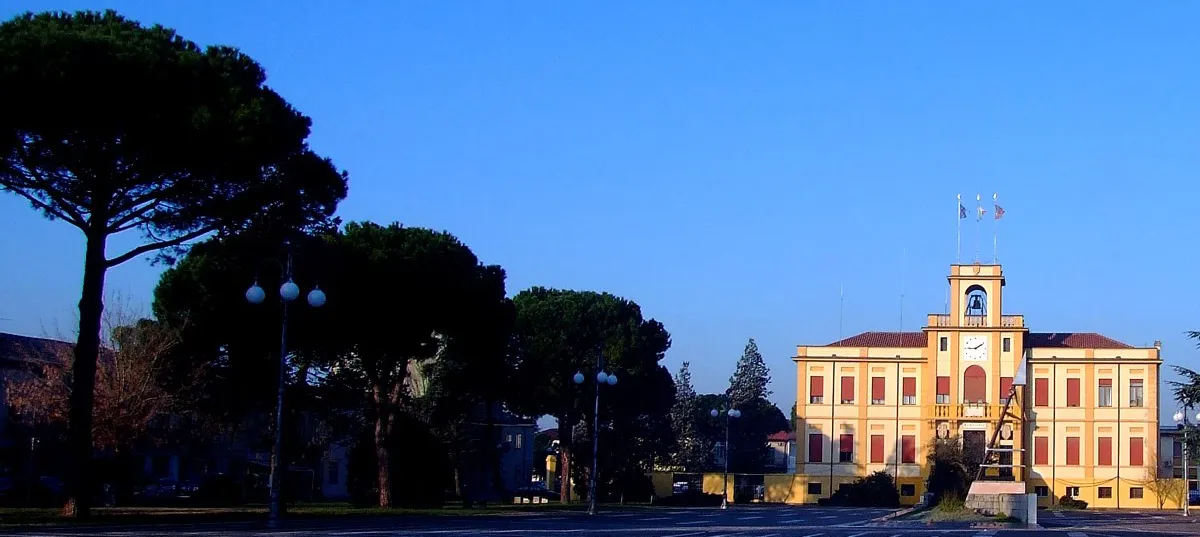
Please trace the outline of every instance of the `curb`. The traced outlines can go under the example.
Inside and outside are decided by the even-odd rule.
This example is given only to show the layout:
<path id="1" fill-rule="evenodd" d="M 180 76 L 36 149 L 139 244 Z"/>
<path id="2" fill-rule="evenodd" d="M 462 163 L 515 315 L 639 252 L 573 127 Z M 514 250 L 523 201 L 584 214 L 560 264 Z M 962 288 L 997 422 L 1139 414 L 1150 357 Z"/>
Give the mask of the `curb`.
<path id="1" fill-rule="evenodd" d="M 884 522 L 910 513 L 917 509 L 915 507 L 911 507 L 903 509 L 878 517 L 877 517 L 868 521 L 869 523 Z"/>

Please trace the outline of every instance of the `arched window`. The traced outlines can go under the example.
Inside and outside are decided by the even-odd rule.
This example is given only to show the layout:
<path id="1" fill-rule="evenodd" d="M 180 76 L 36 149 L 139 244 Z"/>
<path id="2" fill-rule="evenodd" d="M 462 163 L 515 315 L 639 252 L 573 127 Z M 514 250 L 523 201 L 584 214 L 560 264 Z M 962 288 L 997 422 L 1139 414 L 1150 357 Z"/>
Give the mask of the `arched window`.
<path id="1" fill-rule="evenodd" d="M 983 368 L 978 365 L 972 365 L 965 370 L 964 374 L 963 395 L 964 403 L 982 403 L 986 402 L 987 383 L 986 374 Z"/>

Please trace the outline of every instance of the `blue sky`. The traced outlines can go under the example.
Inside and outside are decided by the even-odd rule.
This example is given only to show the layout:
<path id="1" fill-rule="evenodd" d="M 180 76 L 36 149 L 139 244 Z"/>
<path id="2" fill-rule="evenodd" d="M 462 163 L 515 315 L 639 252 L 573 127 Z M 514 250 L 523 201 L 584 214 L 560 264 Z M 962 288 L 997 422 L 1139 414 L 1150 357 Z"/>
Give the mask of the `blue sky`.
<path id="1" fill-rule="evenodd" d="M 917 2 L 579 2 L 489 2 L 15 1 L 0 9 L 4 19 L 24 10 L 112 8 L 147 23 L 163 23 L 199 44 L 235 44 L 267 67 L 270 84 L 315 121 L 312 145 L 351 173 L 350 196 L 339 209 L 342 217 L 443 228 L 460 236 L 484 260 L 507 268 L 511 293 L 534 285 L 603 290 L 634 299 L 673 333 L 669 368 L 689 359 L 699 391 L 722 391 L 748 337 L 756 337 L 773 373 L 775 398 L 785 412 L 794 399 L 794 345 L 826 343 L 839 336 L 839 284 L 845 286 L 844 333 L 917 328 L 925 313 L 943 311 L 948 267 L 955 257 L 954 197 L 998 194 L 1007 212 L 999 230 L 999 254 L 1008 278 L 1005 313 L 1022 313 L 1035 331 L 1097 331 L 1138 346 L 1162 339 L 1166 363 L 1200 367 L 1196 346 L 1182 332 L 1200 328 L 1200 293 L 1195 276 L 1200 73 L 1196 68 L 1198 3 L 1089 1 L 977 3 Z M 0 330 L 35 335 L 71 332 L 82 269 L 82 236 L 67 224 L 45 221 L 12 194 L 0 199 Z M 147 305 L 160 268 L 135 260 L 109 272 L 109 287 Z M 973 258 L 977 238 L 973 219 L 963 225 L 963 258 Z M 983 258 L 991 258 L 991 222 L 985 221 L 980 241 Z M 1163 416 L 1175 410 L 1164 395 Z M 136 239 L 117 238 L 113 249 Z"/>

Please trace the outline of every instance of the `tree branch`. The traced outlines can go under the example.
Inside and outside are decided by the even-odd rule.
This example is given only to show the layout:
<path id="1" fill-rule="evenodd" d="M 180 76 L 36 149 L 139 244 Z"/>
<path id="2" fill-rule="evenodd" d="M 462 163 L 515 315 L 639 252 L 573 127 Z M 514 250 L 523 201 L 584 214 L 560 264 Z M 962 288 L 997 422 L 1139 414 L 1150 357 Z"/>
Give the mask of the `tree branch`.
<path id="1" fill-rule="evenodd" d="M 65 212 L 42 201 L 18 188 L 10 188 L 9 190 L 16 193 L 30 201 L 34 206 L 81 229 L 86 229 L 86 223 L 82 221 L 64 213 Z"/>
<path id="2" fill-rule="evenodd" d="M 161 249 L 179 245 L 191 240 L 212 232 L 216 230 L 214 226 L 209 226 L 169 240 L 159 241 L 137 247 L 119 256 L 106 261 L 106 267 L 112 267 L 116 266 L 142 254 Z"/>

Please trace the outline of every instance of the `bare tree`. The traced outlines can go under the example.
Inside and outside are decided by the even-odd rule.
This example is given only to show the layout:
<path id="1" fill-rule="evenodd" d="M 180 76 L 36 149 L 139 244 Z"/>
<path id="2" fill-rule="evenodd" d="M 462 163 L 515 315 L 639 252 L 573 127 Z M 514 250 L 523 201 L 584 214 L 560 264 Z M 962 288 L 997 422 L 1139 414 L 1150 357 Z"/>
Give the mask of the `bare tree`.
<path id="1" fill-rule="evenodd" d="M 1150 460 L 1152 464 L 1149 477 L 1143 486 L 1154 493 L 1160 510 L 1164 508 L 1165 504 L 1169 501 L 1174 501 L 1181 505 L 1184 500 L 1184 487 L 1183 480 L 1174 477 L 1174 467 L 1164 468 L 1160 460 L 1157 450 L 1154 450 Z"/>
<path id="2" fill-rule="evenodd" d="M 121 296 L 113 296 L 107 301 L 113 306 L 105 311 L 102 349 L 98 359 L 93 414 L 93 442 L 96 447 L 110 449 L 118 453 L 128 450 L 136 440 L 146 434 L 155 418 L 179 410 L 182 405 L 181 395 L 189 390 L 168 390 L 158 381 L 179 340 L 176 332 L 152 320 L 146 319 Z M 7 380 L 6 386 L 9 402 L 23 419 L 37 424 L 66 423 L 69 414 L 74 354 L 72 347 L 66 343 L 48 347 L 50 355 L 25 357 L 34 372 Z"/>

